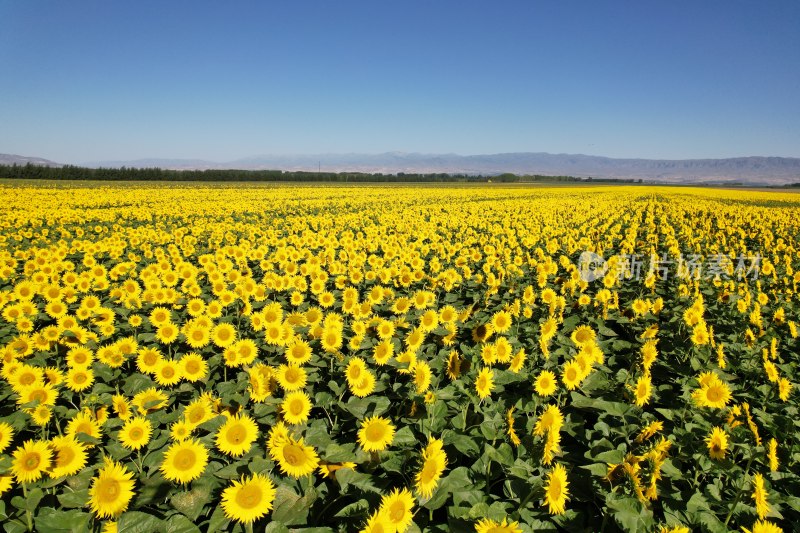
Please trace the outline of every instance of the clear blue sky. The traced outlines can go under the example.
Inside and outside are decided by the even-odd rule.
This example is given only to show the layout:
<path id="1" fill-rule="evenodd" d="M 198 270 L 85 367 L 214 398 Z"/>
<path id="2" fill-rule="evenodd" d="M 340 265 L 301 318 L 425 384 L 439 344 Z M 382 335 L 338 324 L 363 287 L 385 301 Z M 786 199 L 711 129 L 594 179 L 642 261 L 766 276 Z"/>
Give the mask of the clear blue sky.
<path id="1" fill-rule="evenodd" d="M 311 1 L 249 2 L 0 0 L 0 152 L 39 156 L 63 162 L 160 157 L 197 158 L 224 161 L 252 155 L 392 151 L 474 154 L 520 151 L 594 154 L 614 157 L 687 158 L 769 155 L 800 157 L 800 0 L 484 1 Z"/>

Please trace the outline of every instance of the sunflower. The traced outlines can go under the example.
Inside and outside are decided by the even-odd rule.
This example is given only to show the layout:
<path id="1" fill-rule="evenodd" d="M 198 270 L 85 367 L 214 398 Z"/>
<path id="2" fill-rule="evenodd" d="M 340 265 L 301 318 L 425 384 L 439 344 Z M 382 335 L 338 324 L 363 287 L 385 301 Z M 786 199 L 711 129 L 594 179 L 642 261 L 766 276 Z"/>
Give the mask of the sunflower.
<path id="1" fill-rule="evenodd" d="M 640 407 L 642 407 L 650 401 L 652 394 L 652 383 L 649 374 L 644 374 L 638 379 L 634 390 L 635 396 L 635 404 Z"/>
<path id="2" fill-rule="evenodd" d="M 513 373 L 519 373 L 523 366 L 526 360 L 527 355 L 524 348 L 520 348 L 511 360 L 509 366 L 509 370 Z"/>
<path id="3" fill-rule="evenodd" d="M 484 368 L 480 370 L 475 383 L 475 389 L 480 399 L 482 400 L 489 396 L 494 386 L 493 377 L 494 379 L 494 371 L 490 368 Z"/>
<path id="4" fill-rule="evenodd" d="M 558 515 L 565 513 L 565 505 L 569 495 L 568 488 L 568 484 L 566 471 L 561 464 L 556 464 L 554 468 L 547 474 L 547 483 L 545 489 L 545 502 L 548 506 L 550 515 Z"/>
<path id="5" fill-rule="evenodd" d="M 83 433 L 91 437 L 99 439 L 102 435 L 100 425 L 88 412 L 84 411 L 75 415 L 68 423 L 66 427 L 66 435 L 76 436 L 80 433 Z"/>
<path id="6" fill-rule="evenodd" d="M 289 364 L 291 365 L 279 365 L 277 372 L 277 380 L 280 386 L 287 392 L 295 391 L 304 387 L 307 380 L 306 372 L 301 367 Z"/>
<path id="7" fill-rule="evenodd" d="M 301 365 L 307 362 L 311 359 L 311 348 L 307 342 L 300 340 L 295 340 L 285 349 L 285 356 L 289 364 Z"/>
<path id="8" fill-rule="evenodd" d="M 413 517 L 414 498 L 410 491 L 405 488 L 401 490 L 395 489 L 390 494 L 382 496 L 380 512 L 385 514 L 387 519 L 394 531 L 403 532 L 408 528 L 412 521 Z"/>
<path id="9" fill-rule="evenodd" d="M 447 465 L 447 458 L 443 448 L 443 442 L 438 439 L 432 438 L 422 453 L 422 464 L 420 470 L 415 476 L 417 492 L 425 498 L 430 498 L 437 485 L 439 480 Z"/>
<path id="10" fill-rule="evenodd" d="M 700 377 L 701 388 L 693 391 L 692 396 L 696 404 L 701 407 L 705 407 L 721 409 L 725 407 L 730 401 L 732 396 L 729 388 L 727 384 L 718 378 L 716 374 L 712 373 L 708 373 Z"/>
<path id="11" fill-rule="evenodd" d="M 558 406 L 554 405 L 548 405 L 543 412 L 537 421 L 534 427 L 534 435 L 541 436 L 548 432 L 559 432 L 563 424 L 564 418 Z"/>
<path id="12" fill-rule="evenodd" d="M 270 456 L 277 462 L 282 472 L 293 477 L 298 478 L 311 474 L 317 467 L 319 463 L 318 457 L 314 448 L 303 443 L 303 439 L 295 440 L 287 433 L 284 435 L 275 435 L 274 441 L 269 444 Z"/>
<path id="13" fill-rule="evenodd" d="M 221 348 L 225 348 L 233 344 L 236 340 L 236 330 L 233 325 L 226 323 L 220 323 L 211 330 L 211 341 L 217 346 Z"/>
<path id="14" fill-rule="evenodd" d="M 365 371 L 362 376 L 361 380 L 357 383 L 349 386 L 351 391 L 355 396 L 362 398 L 366 397 L 374 391 L 376 379 L 373 373 L 369 371 Z"/>
<path id="15" fill-rule="evenodd" d="M 0 453 L 3 453 L 10 444 L 12 440 L 14 435 L 14 431 L 13 427 L 9 424 L 5 422 L 0 422 Z"/>
<path id="16" fill-rule="evenodd" d="M 488 324 L 482 324 L 476 327 L 472 331 L 472 338 L 474 342 L 482 343 L 487 341 L 491 336 L 494 332 L 490 323 Z"/>
<path id="17" fill-rule="evenodd" d="M 579 386 L 583 378 L 583 371 L 579 362 L 575 359 L 573 359 L 564 364 L 562 371 L 562 381 L 568 390 L 573 390 Z"/>
<path id="18" fill-rule="evenodd" d="M 296 391 L 286 395 L 281 405 L 281 410 L 283 413 L 283 417 L 286 422 L 293 425 L 301 424 L 307 421 L 309 416 L 312 405 L 308 396 L 304 391 Z"/>
<path id="19" fill-rule="evenodd" d="M 47 442 L 41 441 L 28 440 L 13 452 L 13 459 L 11 467 L 11 471 L 18 482 L 25 483 L 36 481 L 42 477 L 45 471 L 50 468 L 52 454 Z"/>
<path id="20" fill-rule="evenodd" d="M 163 356 L 159 350 L 155 348 L 150 347 L 139 350 L 136 360 L 138 369 L 143 373 L 151 373 L 155 371 L 163 358 Z"/>
<path id="21" fill-rule="evenodd" d="M 191 425 L 193 428 L 209 420 L 215 416 L 209 399 L 205 396 L 201 396 L 188 404 L 184 410 L 183 415 L 187 423 Z"/>
<path id="22" fill-rule="evenodd" d="M 89 493 L 89 504 L 92 511 L 98 518 L 115 518 L 125 511 L 134 495 L 133 490 L 134 486 L 133 473 L 127 471 L 122 464 L 106 459 L 104 467 L 99 471 L 98 476 L 93 478 Z"/>
<path id="23" fill-rule="evenodd" d="M 134 418 L 130 418 L 119 431 L 118 439 L 123 446 L 131 450 L 137 450 L 147 445 L 150 439 L 152 431 L 152 426 L 149 420 L 141 416 Z"/>
<path id="24" fill-rule="evenodd" d="M 254 420 L 246 414 L 242 414 L 228 418 L 226 422 L 218 429 L 216 436 L 216 444 L 218 449 L 223 452 L 234 457 L 239 457 L 249 451 L 258 434 L 258 427 Z"/>
<path id="25" fill-rule="evenodd" d="M 268 476 L 257 473 L 248 478 L 243 476 L 240 481 L 233 480 L 231 485 L 222 492 L 222 507 L 225 514 L 229 519 L 246 524 L 252 523 L 266 515 L 271 510 L 276 493 L 274 484 Z"/>
<path id="26" fill-rule="evenodd" d="M 419 361 L 414 367 L 413 373 L 414 375 L 414 381 L 417 393 L 421 394 L 425 393 L 430 386 L 431 382 L 431 376 L 432 374 L 431 369 L 427 362 L 423 361 Z"/>
<path id="27" fill-rule="evenodd" d="M 155 370 L 154 375 L 156 383 L 160 386 L 171 386 L 177 384 L 182 378 L 181 368 L 178 362 L 171 359 L 163 359 L 158 365 Z"/>
<path id="28" fill-rule="evenodd" d="M 153 387 L 136 394 L 132 399 L 131 404 L 136 407 L 140 413 L 145 413 L 159 410 L 167 405 L 169 397 L 163 392 Z"/>
<path id="29" fill-rule="evenodd" d="M 377 416 L 374 416 L 363 421 L 358 432 L 358 440 L 363 449 L 368 452 L 385 450 L 392 443 L 394 436 L 395 428 L 388 419 Z"/>
<path id="30" fill-rule="evenodd" d="M 192 352 L 183 356 L 178 362 L 180 367 L 180 372 L 183 378 L 190 382 L 196 382 L 206 379 L 208 372 L 208 365 L 204 358 L 196 353 Z"/>
<path id="31" fill-rule="evenodd" d="M 556 389 L 556 377 L 554 373 L 548 370 L 542 370 L 536 379 L 535 384 L 535 391 L 540 396 L 546 397 L 552 395 Z"/>
<path id="32" fill-rule="evenodd" d="M 709 435 L 706 439 L 706 443 L 709 451 L 709 454 L 712 459 L 721 460 L 725 458 L 725 455 L 728 448 L 728 440 L 727 435 L 723 429 L 719 427 L 714 427 Z"/>
<path id="33" fill-rule="evenodd" d="M 448 356 L 447 365 L 447 369 L 446 371 L 448 376 L 451 380 L 455 380 L 459 378 L 461 373 L 463 361 L 459 354 L 456 350 L 451 350 Z"/>
<path id="34" fill-rule="evenodd" d="M 755 504 L 757 513 L 760 519 L 763 520 L 770 511 L 770 506 L 767 500 L 767 492 L 764 486 L 764 477 L 758 472 L 753 478 L 752 482 L 753 488 L 753 492 L 751 497 Z"/>
<path id="35" fill-rule="evenodd" d="M 193 439 L 174 443 L 168 448 L 164 455 L 164 459 L 160 469 L 166 479 L 174 482 L 187 483 L 199 477 L 204 471 L 208 461 L 208 452 L 204 445 L 198 441 Z"/>
<path id="36" fill-rule="evenodd" d="M 91 368 L 75 367 L 69 370 L 66 376 L 66 387 L 75 392 L 80 392 L 92 386 L 94 379 L 94 374 Z"/>
<path id="37" fill-rule="evenodd" d="M 386 365 L 393 355 L 394 351 L 394 344 L 389 340 L 384 340 L 376 345 L 373 350 L 373 358 L 377 365 Z"/>
<path id="38" fill-rule="evenodd" d="M 494 332 L 501 334 L 506 333 L 510 329 L 512 322 L 512 318 L 510 313 L 506 311 L 500 311 L 495 313 L 491 320 L 491 327 Z"/>
<path id="39" fill-rule="evenodd" d="M 389 533 L 397 530 L 395 528 L 391 523 L 385 513 L 379 510 L 372 514 L 365 525 L 360 531 L 359 533 Z"/>
<path id="40" fill-rule="evenodd" d="M 184 331 L 186 342 L 192 349 L 200 349 L 208 345 L 211 339 L 210 329 L 193 321 L 187 325 Z"/>
<path id="41" fill-rule="evenodd" d="M 13 475 L 0 475 L 0 497 L 6 492 L 12 488 L 13 484 Z"/>
<path id="42" fill-rule="evenodd" d="M 594 342 L 596 338 L 596 334 L 594 330 L 589 326 L 585 325 L 581 325 L 576 328 L 572 333 L 570 337 L 572 341 L 577 347 L 581 347 L 587 344 Z"/>
<path id="43" fill-rule="evenodd" d="M 155 336 L 158 341 L 163 344 L 172 344 L 177 339 L 180 332 L 179 328 L 175 324 L 171 323 L 165 323 L 158 327 L 156 331 Z"/>
<path id="44" fill-rule="evenodd" d="M 173 440 L 179 442 L 183 441 L 191 437 L 194 426 L 185 420 L 180 420 L 172 423 L 170 427 L 170 435 Z"/>
<path id="45" fill-rule="evenodd" d="M 87 459 L 87 454 L 85 445 L 77 441 L 74 437 L 66 436 L 60 436 L 52 439 L 50 443 L 55 453 L 53 465 L 49 475 L 53 478 L 71 476 L 75 474 L 85 466 Z"/>
<path id="46" fill-rule="evenodd" d="M 742 530 L 746 533 L 782 533 L 783 529 L 776 525 L 768 521 L 758 520 L 754 524 L 751 530 L 749 530 L 746 528 L 742 527 Z"/>
<path id="47" fill-rule="evenodd" d="M 475 524 L 475 533 L 522 533 L 522 530 L 518 526 L 518 522 L 507 522 L 506 518 L 499 522 L 486 518 L 484 518 Z"/>
<path id="48" fill-rule="evenodd" d="M 357 383 L 361 380 L 363 373 L 367 371 L 366 363 L 362 358 L 354 357 L 348 361 L 345 372 L 345 377 L 350 385 Z"/>

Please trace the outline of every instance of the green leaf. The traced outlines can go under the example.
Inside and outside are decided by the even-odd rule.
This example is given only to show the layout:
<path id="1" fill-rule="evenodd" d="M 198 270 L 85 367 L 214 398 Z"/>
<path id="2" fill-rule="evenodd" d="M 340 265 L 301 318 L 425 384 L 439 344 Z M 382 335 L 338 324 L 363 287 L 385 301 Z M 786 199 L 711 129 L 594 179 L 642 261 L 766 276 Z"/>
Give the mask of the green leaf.
<path id="1" fill-rule="evenodd" d="M 166 523 L 166 533 L 200 533 L 201 530 L 187 517 L 183 515 L 177 514 L 169 518 Z"/>
<path id="2" fill-rule="evenodd" d="M 363 491 L 368 492 L 381 493 L 381 490 L 374 485 L 372 478 L 373 477 L 368 474 L 357 472 L 351 469 L 341 469 L 336 472 L 336 479 L 341 487 L 341 491 L 344 493 L 350 485 L 354 486 Z"/>
<path id="3" fill-rule="evenodd" d="M 654 524 L 652 511 L 643 506 L 639 501 L 634 498 L 625 496 L 617 496 L 612 493 L 608 493 L 606 499 L 606 504 L 620 527 L 629 533 L 642 533 L 652 531 Z"/>
<path id="4" fill-rule="evenodd" d="M 62 507 L 67 508 L 82 508 L 88 502 L 89 498 L 88 489 L 84 489 L 76 491 L 63 493 L 58 495 L 57 498 Z"/>
<path id="5" fill-rule="evenodd" d="M 36 529 L 39 531 L 82 533 L 89 530 L 89 521 L 92 519 L 90 514 L 79 510 L 61 511 L 46 507 L 41 509 L 35 520 Z"/>
<path id="6" fill-rule="evenodd" d="M 316 492 L 312 487 L 307 493 L 301 497 L 291 489 L 284 485 L 278 485 L 273 503 L 272 520 L 280 522 L 286 525 L 302 525 L 306 523 L 309 511 L 311 506 L 316 499 Z"/>
<path id="7" fill-rule="evenodd" d="M 394 437 L 392 442 L 392 446 L 397 447 L 414 446 L 418 444 L 419 440 L 415 437 L 413 432 L 410 426 L 405 426 L 395 432 Z"/>
<path id="8" fill-rule="evenodd" d="M 165 527 L 163 522 L 159 518 L 147 513 L 136 511 L 129 511 L 121 514 L 118 524 L 118 533 L 151 533 L 164 531 Z"/>

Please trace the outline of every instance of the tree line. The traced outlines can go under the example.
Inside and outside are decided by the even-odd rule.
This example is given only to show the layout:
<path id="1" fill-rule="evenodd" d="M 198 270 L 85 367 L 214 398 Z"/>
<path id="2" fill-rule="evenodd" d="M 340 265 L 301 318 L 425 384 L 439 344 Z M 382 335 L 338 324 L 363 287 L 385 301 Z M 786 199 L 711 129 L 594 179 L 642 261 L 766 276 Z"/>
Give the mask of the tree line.
<path id="1" fill-rule="evenodd" d="M 28 163 L 24 165 L 0 165 L 0 179 L 57 180 L 142 181 L 197 181 L 220 182 L 247 181 L 278 182 L 349 182 L 356 183 L 389 182 L 403 183 L 426 182 L 485 183 L 489 182 L 512 183 L 535 182 L 553 183 L 558 182 L 609 182 L 614 183 L 633 182 L 634 180 L 582 178 L 567 176 L 519 175 L 508 173 L 494 176 L 440 173 L 399 173 L 395 174 L 348 172 L 323 172 L 268 170 L 209 169 L 205 170 L 176 170 L 156 168 L 92 168 L 69 165 L 58 167 L 41 166 Z"/>

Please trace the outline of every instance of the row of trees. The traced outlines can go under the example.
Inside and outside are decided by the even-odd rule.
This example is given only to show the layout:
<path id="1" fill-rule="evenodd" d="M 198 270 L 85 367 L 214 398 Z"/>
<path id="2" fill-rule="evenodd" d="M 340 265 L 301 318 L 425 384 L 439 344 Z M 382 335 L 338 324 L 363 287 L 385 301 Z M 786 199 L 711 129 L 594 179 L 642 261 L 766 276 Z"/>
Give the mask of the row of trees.
<path id="1" fill-rule="evenodd" d="M 173 170 L 157 168 L 91 168 L 68 165 L 61 167 L 51 167 L 29 164 L 23 165 L 0 165 L 0 179 L 136 181 L 221 181 L 310 182 L 351 182 L 355 183 L 386 182 L 408 183 L 415 182 L 455 182 L 470 183 L 493 182 L 511 183 L 526 182 L 633 182 L 630 180 L 580 178 L 565 176 L 517 175 L 509 173 L 493 176 L 439 173 L 400 173 L 394 174 L 343 172 L 338 173 L 270 170 Z"/>

